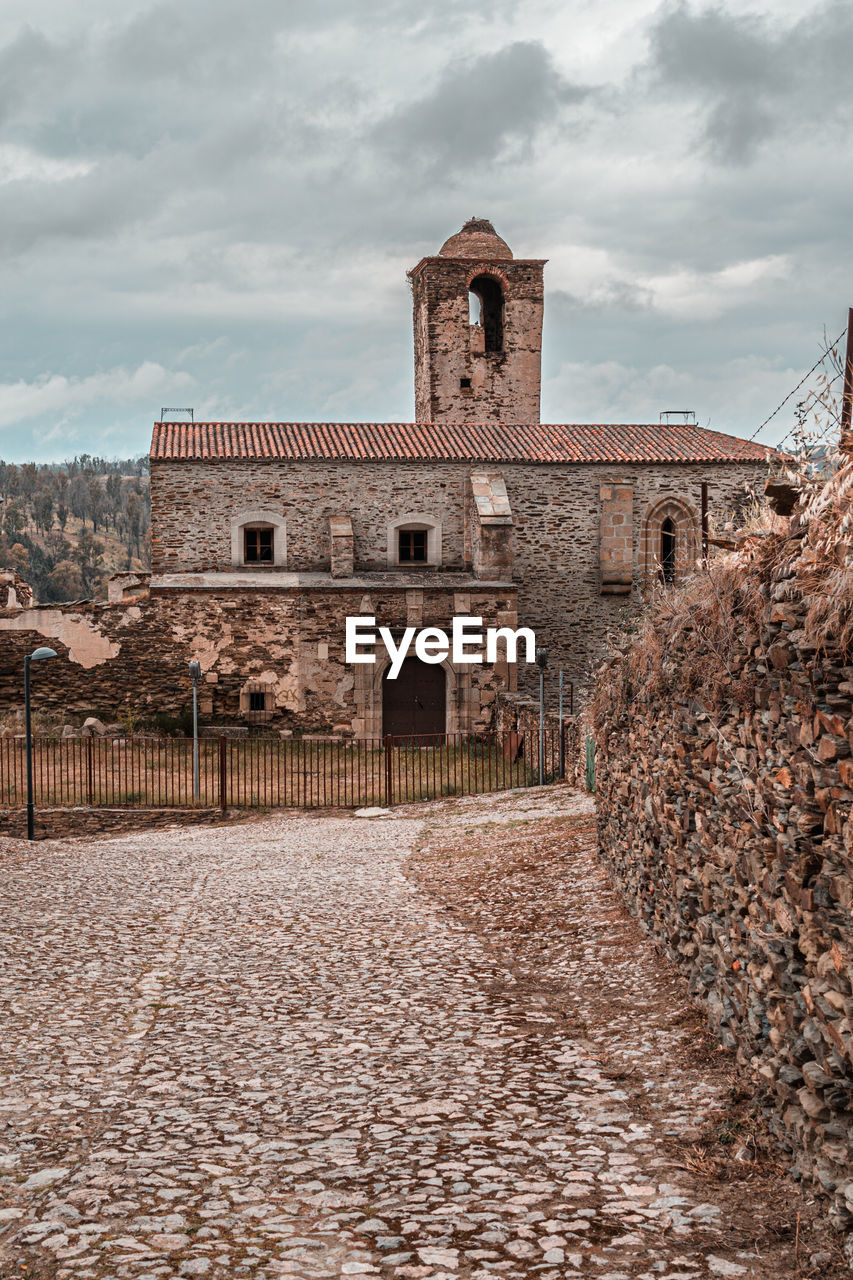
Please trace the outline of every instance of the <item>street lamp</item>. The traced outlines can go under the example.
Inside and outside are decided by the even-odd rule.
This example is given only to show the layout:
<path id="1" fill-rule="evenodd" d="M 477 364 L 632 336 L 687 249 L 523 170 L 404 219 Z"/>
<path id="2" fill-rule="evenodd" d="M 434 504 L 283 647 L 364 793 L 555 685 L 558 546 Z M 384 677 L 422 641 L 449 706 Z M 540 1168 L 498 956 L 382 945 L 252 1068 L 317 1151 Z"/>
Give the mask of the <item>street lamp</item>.
<path id="1" fill-rule="evenodd" d="M 198 745 L 198 695 L 197 690 L 198 680 L 201 675 L 201 664 L 196 660 L 189 662 L 189 671 L 192 679 L 193 693 L 193 796 L 197 803 L 199 799 L 199 768 Z"/>
<path id="2" fill-rule="evenodd" d="M 544 706 L 544 675 L 547 664 L 547 649 L 543 647 L 537 647 L 535 655 L 535 660 L 539 670 L 539 784 L 544 785 L 544 747 L 545 743 Z"/>
<path id="3" fill-rule="evenodd" d="M 30 665 L 31 661 L 58 657 L 53 649 L 46 647 L 40 647 L 31 654 L 26 655 L 24 659 L 25 694 L 25 728 L 27 779 L 27 840 L 34 840 L 34 806 L 33 783 L 30 685 Z"/>

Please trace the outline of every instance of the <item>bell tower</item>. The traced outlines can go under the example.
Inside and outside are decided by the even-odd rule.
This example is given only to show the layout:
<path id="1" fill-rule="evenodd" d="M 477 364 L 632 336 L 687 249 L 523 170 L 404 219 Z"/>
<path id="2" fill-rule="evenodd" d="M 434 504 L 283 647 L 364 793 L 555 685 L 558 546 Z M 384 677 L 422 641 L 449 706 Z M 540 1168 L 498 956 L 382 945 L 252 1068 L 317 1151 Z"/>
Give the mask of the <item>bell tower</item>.
<path id="1" fill-rule="evenodd" d="M 441 247 L 437 256 L 424 258 L 408 273 L 413 289 L 416 421 L 427 423 L 482 423 L 539 424 L 540 415 L 541 351 L 544 288 L 543 271 L 546 260 L 518 260 L 486 219 L 471 219 Z"/>

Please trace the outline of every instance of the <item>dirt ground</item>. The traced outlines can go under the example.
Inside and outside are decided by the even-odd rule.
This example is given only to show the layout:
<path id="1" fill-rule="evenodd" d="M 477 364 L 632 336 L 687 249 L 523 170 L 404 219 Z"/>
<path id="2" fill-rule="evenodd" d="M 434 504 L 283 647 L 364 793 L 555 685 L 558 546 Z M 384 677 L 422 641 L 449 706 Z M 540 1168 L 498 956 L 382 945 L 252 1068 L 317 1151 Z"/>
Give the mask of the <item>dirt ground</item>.
<path id="1" fill-rule="evenodd" d="M 790 1163 L 768 1135 L 756 1087 L 736 1068 L 732 1055 L 718 1045 L 675 968 L 619 902 L 596 859 L 596 829 L 593 809 L 578 798 L 574 807 L 583 811 L 524 822 L 497 807 L 492 821 L 484 820 L 482 804 L 466 826 L 459 812 L 450 828 L 436 810 L 409 865 L 410 874 L 457 920 L 479 935 L 506 967 L 520 1016 L 548 1017 L 580 1038 L 611 1080 L 627 1093 L 632 1109 L 664 1128 L 662 1148 L 691 1194 L 722 1206 L 727 1249 L 751 1254 L 750 1277 L 850 1277 L 837 1235 L 825 1221 L 826 1204 L 789 1177 Z M 667 1132 L 676 1113 L 680 1132 Z"/>

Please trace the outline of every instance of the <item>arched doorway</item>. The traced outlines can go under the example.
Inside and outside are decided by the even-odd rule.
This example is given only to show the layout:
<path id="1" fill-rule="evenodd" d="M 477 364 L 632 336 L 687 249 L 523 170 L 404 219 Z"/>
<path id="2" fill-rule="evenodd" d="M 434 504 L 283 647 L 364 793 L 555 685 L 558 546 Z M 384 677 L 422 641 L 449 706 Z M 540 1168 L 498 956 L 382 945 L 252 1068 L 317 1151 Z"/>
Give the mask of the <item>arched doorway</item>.
<path id="1" fill-rule="evenodd" d="M 406 658 L 396 679 L 390 680 L 386 671 L 382 684 L 383 734 L 402 737 L 422 736 L 446 733 L 446 674 L 442 665 L 422 663 L 418 658 Z"/>

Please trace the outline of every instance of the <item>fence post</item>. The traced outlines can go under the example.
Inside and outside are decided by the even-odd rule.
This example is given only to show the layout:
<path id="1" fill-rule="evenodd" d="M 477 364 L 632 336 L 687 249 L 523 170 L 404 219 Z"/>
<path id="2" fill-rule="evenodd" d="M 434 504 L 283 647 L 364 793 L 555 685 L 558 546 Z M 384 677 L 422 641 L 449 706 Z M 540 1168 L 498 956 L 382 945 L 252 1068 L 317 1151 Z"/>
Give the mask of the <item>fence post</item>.
<path id="1" fill-rule="evenodd" d="M 90 808 L 94 805 L 94 738 L 90 735 L 87 739 L 87 803 Z"/>
<path id="2" fill-rule="evenodd" d="M 595 794 L 596 790 L 594 745 L 594 741 L 587 730 L 585 739 L 586 751 L 586 761 L 585 776 L 586 788 L 588 792 Z"/>
<path id="3" fill-rule="evenodd" d="M 227 814 L 227 767 L 226 740 L 224 736 L 220 736 L 218 741 L 219 749 L 219 791 L 221 812 L 223 817 Z"/>
<path id="4" fill-rule="evenodd" d="M 564 731 L 565 727 L 564 718 L 563 694 L 564 690 L 563 671 L 561 667 L 559 674 L 559 778 L 564 781 L 565 773 L 564 744 Z"/>
<path id="5" fill-rule="evenodd" d="M 393 748 L 391 735 L 386 733 L 385 740 L 385 799 L 386 807 L 390 807 L 393 803 L 393 781 L 392 752 Z"/>

